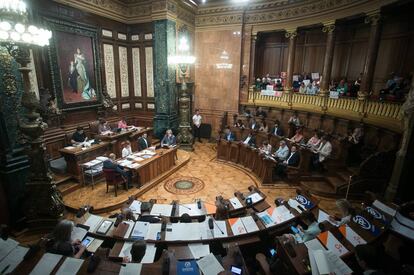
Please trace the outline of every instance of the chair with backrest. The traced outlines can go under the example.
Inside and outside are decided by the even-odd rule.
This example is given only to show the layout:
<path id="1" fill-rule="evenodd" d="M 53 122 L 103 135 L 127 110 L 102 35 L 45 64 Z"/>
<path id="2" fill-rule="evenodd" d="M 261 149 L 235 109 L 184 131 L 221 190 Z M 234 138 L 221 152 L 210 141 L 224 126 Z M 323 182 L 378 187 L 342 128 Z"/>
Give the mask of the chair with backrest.
<path id="1" fill-rule="evenodd" d="M 109 185 L 113 185 L 115 189 L 115 196 L 117 196 L 117 191 L 119 183 L 120 184 L 124 184 L 126 190 L 128 190 L 127 181 L 123 178 L 121 174 L 112 169 L 103 169 L 104 175 L 105 175 L 107 190 L 106 192 L 108 193 Z"/>

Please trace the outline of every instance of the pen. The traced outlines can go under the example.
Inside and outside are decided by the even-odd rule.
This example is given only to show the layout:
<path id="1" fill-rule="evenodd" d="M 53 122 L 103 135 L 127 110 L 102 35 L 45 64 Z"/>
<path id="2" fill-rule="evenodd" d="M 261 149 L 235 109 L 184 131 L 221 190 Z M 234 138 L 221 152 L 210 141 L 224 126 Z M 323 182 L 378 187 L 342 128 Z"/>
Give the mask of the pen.
<path id="1" fill-rule="evenodd" d="M 10 264 L 6 266 L 0 273 L 3 274 L 5 273 L 10 266 Z"/>

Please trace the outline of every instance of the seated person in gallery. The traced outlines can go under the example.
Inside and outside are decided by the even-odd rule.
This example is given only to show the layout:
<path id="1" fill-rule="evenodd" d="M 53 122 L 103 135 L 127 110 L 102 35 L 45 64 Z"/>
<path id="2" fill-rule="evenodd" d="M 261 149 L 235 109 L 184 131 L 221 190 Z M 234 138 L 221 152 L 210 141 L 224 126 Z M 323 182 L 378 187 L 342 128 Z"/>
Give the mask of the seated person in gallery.
<path id="1" fill-rule="evenodd" d="M 313 136 L 310 138 L 306 144 L 309 147 L 314 149 L 318 148 L 321 141 L 321 136 L 318 130 L 315 130 Z"/>
<path id="2" fill-rule="evenodd" d="M 281 178 L 285 178 L 286 176 L 286 171 L 289 166 L 292 167 L 298 167 L 298 166 L 300 162 L 300 154 L 298 150 L 297 152 L 297 147 L 294 145 L 292 145 L 289 155 L 286 160 L 282 161 L 277 164 L 275 168 L 276 172 L 276 175 Z"/>
<path id="3" fill-rule="evenodd" d="M 256 146 L 256 139 L 254 135 L 253 131 L 250 131 L 248 135 L 242 142 L 245 146 L 246 145 L 254 147 Z"/>
<path id="4" fill-rule="evenodd" d="M 260 126 L 259 125 L 254 117 L 253 117 L 250 122 L 250 124 L 249 128 L 253 130 L 258 130 Z"/>
<path id="5" fill-rule="evenodd" d="M 278 79 L 275 84 L 274 86 L 274 90 L 279 91 L 283 91 L 283 86 L 280 80 L 281 79 Z"/>
<path id="6" fill-rule="evenodd" d="M 289 119 L 288 122 L 288 124 L 291 124 L 295 126 L 296 127 L 300 127 L 301 125 L 301 123 L 298 116 L 297 112 L 295 111 Z"/>
<path id="7" fill-rule="evenodd" d="M 267 124 L 265 120 L 263 120 L 260 124 L 259 131 L 263 132 L 268 133 L 268 128 Z"/>
<path id="8" fill-rule="evenodd" d="M 313 81 L 311 85 L 309 82 L 309 85 L 307 87 L 306 94 L 311 95 L 316 95 L 319 91 L 319 87 L 316 81 Z"/>
<path id="9" fill-rule="evenodd" d="M 301 94 L 305 94 L 307 89 L 307 87 L 306 87 L 304 82 L 303 81 L 300 85 L 299 89 L 299 93 Z"/>
<path id="10" fill-rule="evenodd" d="M 270 155 L 272 150 L 272 147 L 270 143 L 269 145 L 269 142 L 265 140 L 265 141 L 262 142 L 262 146 L 259 148 L 260 152 L 266 154 L 266 155 Z"/>
<path id="11" fill-rule="evenodd" d="M 304 141 L 304 137 L 302 133 L 302 128 L 297 128 L 294 136 L 291 138 L 289 139 L 294 143 L 298 143 L 298 144 L 303 142 Z"/>
<path id="12" fill-rule="evenodd" d="M 287 145 L 286 146 L 286 141 L 282 140 L 279 143 L 279 147 L 273 155 L 278 161 L 282 162 L 286 160 L 288 158 L 289 154 L 289 149 Z"/>
<path id="13" fill-rule="evenodd" d="M 307 225 L 307 229 L 305 229 L 300 225 L 297 226 L 297 228 L 301 237 L 303 242 L 306 242 L 316 238 L 323 230 L 324 232 L 324 225 L 317 222 L 317 220 L 312 212 L 305 212 L 302 216 L 302 218 L 303 222 Z"/>
<path id="14" fill-rule="evenodd" d="M 88 140 L 84 131 L 83 127 L 78 126 L 75 133 L 72 135 L 71 142 L 72 145 L 78 145 Z"/>
<path id="15" fill-rule="evenodd" d="M 336 91 L 340 93 L 338 94 L 341 96 L 347 95 L 348 91 L 348 84 L 346 80 L 347 79 L 341 79 L 339 83 L 336 88 Z"/>
<path id="16" fill-rule="evenodd" d="M 130 155 L 132 155 L 132 150 L 130 141 L 125 141 L 124 143 L 123 141 L 122 147 L 123 145 L 122 154 L 122 158 L 124 158 Z"/>
<path id="17" fill-rule="evenodd" d="M 132 244 L 130 252 L 131 256 L 131 258 L 130 258 L 127 256 L 123 258 L 123 263 L 141 263 L 142 260 L 145 255 L 146 251 L 146 242 L 143 240 L 137 240 Z"/>
<path id="18" fill-rule="evenodd" d="M 261 108 L 263 107 L 258 107 L 256 111 L 256 117 L 266 118 L 267 117 L 267 113 Z"/>
<path id="19" fill-rule="evenodd" d="M 121 129 L 127 129 L 128 127 L 127 123 L 125 118 L 123 117 L 118 123 L 118 128 Z"/>
<path id="20" fill-rule="evenodd" d="M 378 275 L 383 275 L 387 274 L 380 269 L 381 261 L 380 249 L 375 247 L 371 244 L 361 244 L 356 246 L 355 247 L 354 251 L 355 253 L 355 257 L 359 265 L 363 271 L 363 274 Z"/>
<path id="21" fill-rule="evenodd" d="M 131 188 L 132 186 L 131 182 L 132 180 L 132 175 L 131 171 L 126 168 L 124 168 L 117 164 L 116 160 L 116 156 L 114 153 L 110 153 L 112 154 L 109 154 L 109 158 L 103 162 L 103 169 L 113 170 L 118 173 L 122 175 L 122 177 L 126 179 L 127 181 L 128 188 Z"/>
<path id="22" fill-rule="evenodd" d="M 145 131 L 145 134 L 144 132 L 140 138 L 138 138 L 138 150 L 140 151 L 146 149 L 150 146 L 149 142 L 147 138 L 147 134 Z"/>
<path id="23" fill-rule="evenodd" d="M 339 227 L 340 226 L 346 224 L 350 222 L 352 217 L 355 215 L 355 211 L 353 207 L 349 201 L 345 199 L 340 199 L 336 201 L 336 206 L 339 212 L 339 216 L 329 216 L 329 220 L 337 226 Z"/>
<path id="24" fill-rule="evenodd" d="M 172 130 L 170 129 L 169 128 L 166 132 L 166 133 L 161 141 L 161 147 L 172 147 L 176 145 L 176 138 L 173 134 Z"/>
<path id="25" fill-rule="evenodd" d="M 332 149 L 332 145 L 329 140 L 331 139 L 328 135 L 324 135 L 321 139 L 321 141 L 318 148 L 316 149 L 311 149 L 314 154 L 311 158 L 311 167 L 315 170 L 322 170 L 322 163 L 331 155 Z"/>
<path id="26" fill-rule="evenodd" d="M 256 90 L 261 90 L 262 84 L 262 80 L 259 78 L 257 78 L 255 82 L 255 86 Z"/>
<path id="27" fill-rule="evenodd" d="M 235 141 L 236 138 L 234 132 L 233 134 L 228 126 L 224 129 L 223 137 L 225 140 L 230 141 Z"/>
<path id="28" fill-rule="evenodd" d="M 244 129 L 242 128 L 246 128 L 245 127 L 241 119 L 239 119 L 234 123 L 234 127 L 240 128 Z"/>
<path id="29" fill-rule="evenodd" d="M 111 133 L 111 129 L 109 125 L 108 126 L 108 122 L 104 119 L 100 119 L 99 121 L 98 132 L 101 135 L 106 135 L 110 133 Z"/>
<path id="30" fill-rule="evenodd" d="M 271 131 L 271 135 L 272 134 L 276 136 L 283 136 L 283 131 L 281 127 L 280 128 L 280 124 L 279 120 L 276 120 L 274 126 Z"/>
<path id="31" fill-rule="evenodd" d="M 80 258 L 86 249 L 86 247 L 81 244 L 81 240 L 77 239 L 78 240 L 72 240 L 71 235 L 74 225 L 72 221 L 66 220 L 61 220 L 56 226 L 52 233 L 46 237 L 50 240 L 46 243 L 46 251 L 51 253 L 63 255 L 69 257 Z"/>

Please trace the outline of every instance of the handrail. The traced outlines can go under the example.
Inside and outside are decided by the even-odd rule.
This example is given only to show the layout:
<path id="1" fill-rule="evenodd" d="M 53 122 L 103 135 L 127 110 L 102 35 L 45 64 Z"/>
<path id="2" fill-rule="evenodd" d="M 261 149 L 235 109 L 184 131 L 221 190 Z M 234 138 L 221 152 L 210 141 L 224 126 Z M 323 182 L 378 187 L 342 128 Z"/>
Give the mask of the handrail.
<path id="1" fill-rule="evenodd" d="M 337 98 L 339 99 L 330 98 L 326 95 L 310 95 L 293 93 L 289 91 L 284 91 L 281 97 L 264 95 L 250 87 L 247 102 L 241 104 L 257 106 L 275 107 L 278 108 L 298 110 L 331 115 L 337 117 L 358 121 L 386 128 L 396 132 L 401 133 L 403 129 L 403 125 L 401 119 L 401 103 L 391 102 L 383 102 L 371 100 L 365 97 L 351 98 Z"/>

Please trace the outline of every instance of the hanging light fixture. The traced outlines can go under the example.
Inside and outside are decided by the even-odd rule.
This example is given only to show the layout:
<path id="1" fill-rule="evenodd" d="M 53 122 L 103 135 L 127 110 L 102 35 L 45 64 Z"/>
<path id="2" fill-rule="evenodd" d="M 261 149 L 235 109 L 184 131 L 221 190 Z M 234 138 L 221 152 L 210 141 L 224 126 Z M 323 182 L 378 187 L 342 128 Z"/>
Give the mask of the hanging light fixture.
<path id="1" fill-rule="evenodd" d="M 28 19 L 27 4 L 21 0 L 0 0 L 0 43 L 4 42 L 7 43 L 30 45 L 44 46 L 49 45 L 49 40 L 52 36 L 52 32 L 44 28 L 36 26 L 30 23 Z"/>

